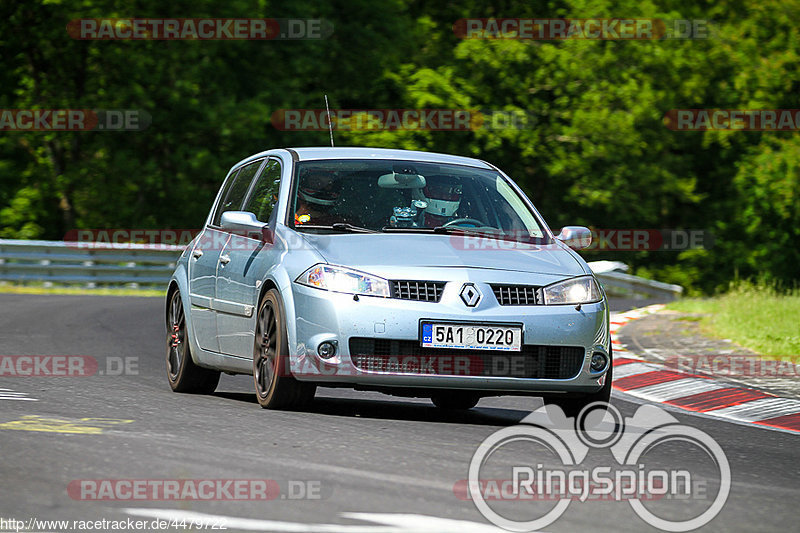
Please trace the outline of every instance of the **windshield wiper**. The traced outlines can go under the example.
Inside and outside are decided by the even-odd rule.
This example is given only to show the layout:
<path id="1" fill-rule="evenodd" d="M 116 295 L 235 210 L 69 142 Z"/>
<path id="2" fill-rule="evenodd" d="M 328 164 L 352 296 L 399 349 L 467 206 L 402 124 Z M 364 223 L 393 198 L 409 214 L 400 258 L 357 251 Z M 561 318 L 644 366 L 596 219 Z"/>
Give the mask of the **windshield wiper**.
<path id="1" fill-rule="evenodd" d="M 356 233 L 378 233 L 378 231 L 368 228 L 354 225 L 347 223 L 333 223 L 330 227 L 336 230 L 353 232 Z"/>
<path id="2" fill-rule="evenodd" d="M 346 223 L 335 223 L 331 225 L 321 225 L 307 224 L 297 225 L 293 228 L 297 231 L 308 230 L 332 230 L 356 233 L 378 233 L 378 231 L 368 228 L 353 225 Z"/>
<path id="3" fill-rule="evenodd" d="M 494 233 L 479 230 L 475 228 L 468 228 L 456 226 L 437 226 L 432 228 L 430 227 L 397 227 L 385 226 L 380 231 L 387 232 L 394 232 L 401 233 L 405 232 L 412 233 L 430 233 L 447 234 L 460 232 L 478 235 L 484 235 L 493 236 Z"/>
<path id="4" fill-rule="evenodd" d="M 465 227 L 455 226 L 437 226 L 431 229 L 433 233 L 438 233 L 447 234 L 455 232 L 460 232 L 479 235 L 487 235 L 491 236 L 496 235 L 491 232 L 481 231 L 476 228 Z"/>
<path id="5" fill-rule="evenodd" d="M 407 227 L 401 227 L 385 226 L 381 228 L 381 232 L 394 232 L 401 233 L 405 232 L 418 233 L 431 233 L 433 229 L 426 227 L 415 227 L 411 226 Z"/>

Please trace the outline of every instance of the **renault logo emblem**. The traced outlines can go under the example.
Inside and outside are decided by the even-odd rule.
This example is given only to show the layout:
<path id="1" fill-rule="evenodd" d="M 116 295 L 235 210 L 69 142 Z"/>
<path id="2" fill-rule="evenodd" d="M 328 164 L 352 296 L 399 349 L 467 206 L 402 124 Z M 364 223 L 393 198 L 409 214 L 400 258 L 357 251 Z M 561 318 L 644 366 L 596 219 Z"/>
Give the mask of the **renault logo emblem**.
<path id="1" fill-rule="evenodd" d="M 460 297 L 467 307 L 475 307 L 481 299 L 481 294 L 477 288 L 472 282 L 464 284 L 460 293 Z"/>

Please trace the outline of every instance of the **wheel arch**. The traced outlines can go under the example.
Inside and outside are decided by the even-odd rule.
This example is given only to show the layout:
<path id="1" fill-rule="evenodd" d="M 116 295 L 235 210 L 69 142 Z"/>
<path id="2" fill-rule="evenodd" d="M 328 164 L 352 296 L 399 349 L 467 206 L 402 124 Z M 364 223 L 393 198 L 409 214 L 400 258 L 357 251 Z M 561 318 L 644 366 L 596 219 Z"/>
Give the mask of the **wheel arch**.
<path id="1" fill-rule="evenodd" d="M 166 293 L 164 309 L 164 318 L 165 328 L 167 323 L 169 310 L 169 303 L 175 291 L 180 291 L 180 296 L 183 307 L 186 326 L 187 339 L 189 343 L 190 353 L 191 357 L 195 364 L 200 364 L 201 362 L 198 357 L 199 346 L 197 345 L 191 318 L 191 304 L 186 277 L 186 270 L 179 265 L 169 282 Z"/>
<path id="2" fill-rule="evenodd" d="M 274 288 L 278 293 L 279 299 L 286 322 L 285 326 L 287 331 L 287 339 L 289 350 L 290 371 L 294 372 L 297 368 L 298 363 L 297 336 L 297 329 L 295 308 L 291 286 L 291 278 L 285 270 L 275 270 L 271 276 L 265 277 L 258 293 L 258 298 L 255 304 L 255 311 L 254 316 L 257 320 L 260 305 L 263 298 L 267 291 Z"/>
<path id="3" fill-rule="evenodd" d="M 177 281 L 174 278 L 170 280 L 166 293 L 166 296 L 164 308 L 164 315 L 165 323 L 167 323 L 169 319 L 169 303 L 171 299 L 174 292 L 180 289 Z"/>
<path id="4" fill-rule="evenodd" d="M 276 282 L 270 278 L 266 278 L 263 282 L 258 295 L 256 306 L 258 306 L 262 300 L 267 291 L 271 289 L 276 289 L 280 294 L 281 292 Z M 281 299 L 283 299 L 283 295 L 281 295 Z"/>

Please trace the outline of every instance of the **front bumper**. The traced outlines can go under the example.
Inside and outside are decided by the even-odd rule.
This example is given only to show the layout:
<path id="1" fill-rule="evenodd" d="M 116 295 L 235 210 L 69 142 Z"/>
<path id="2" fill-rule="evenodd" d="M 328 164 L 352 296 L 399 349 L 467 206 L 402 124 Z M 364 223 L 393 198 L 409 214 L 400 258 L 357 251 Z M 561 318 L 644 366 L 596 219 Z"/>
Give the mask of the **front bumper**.
<path id="1" fill-rule="evenodd" d="M 380 387 L 469 389 L 493 393 L 591 393 L 602 387 L 609 364 L 601 372 L 593 372 L 589 364 L 594 353 L 610 354 L 610 344 L 607 306 L 605 301 L 582 305 L 579 310 L 573 305 L 500 306 L 495 298 L 489 283 L 470 280 L 482 294 L 477 307 L 467 307 L 459 296 L 463 282 L 448 281 L 439 303 L 351 295 L 320 290 L 293 283 L 294 317 L 294 335 L 290 335 L 291 371 L 297 379 L 322 383 Z M 442 322 L 520 324 L 523 330 L 523 354 L 518 353 L 511 359 L 519 363 L 536 353 L 545 358 L 549 348 L 569 349 L 573 355 L 580 348 L 575 372 L 558 379 L 542 377 L 516 377 L 522 374 L 495 375 L 491 372 L 475 372 L 475 363 L 486 365 L 488 360 L 472 351 L 447 350 L 449 368 L 443 372 L 434 364 L 418 358 L 442 351 L 415 349 L 415 355 L 397 351 L 398 347 L 418 346 L 422 319 Z M 351 356 L 351 338 L 386 340 L 384 346 L 392 345 L 400 365 L 364 366 L 364 359 Z M 337 355 L 326 360 L 318 355 L 317 348 L 325 340 L 337 344 Z M 460 363 L 473 365 L 471 370 L 452 372 Z M 493 358 L 494 352 L 479 353 Z"/>

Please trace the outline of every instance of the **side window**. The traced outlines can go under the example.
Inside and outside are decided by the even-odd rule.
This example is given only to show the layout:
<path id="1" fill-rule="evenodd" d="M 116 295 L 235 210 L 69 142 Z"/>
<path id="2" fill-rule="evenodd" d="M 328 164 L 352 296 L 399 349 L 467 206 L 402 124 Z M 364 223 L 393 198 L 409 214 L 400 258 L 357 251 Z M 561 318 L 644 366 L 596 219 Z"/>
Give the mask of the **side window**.
<path id="1" fill-rule="evenodd" d="M 254 213 L 259 221 L 264 223 L 269 222 L 270 217 L 277 202 L 281 176 L 281 166 L 279 161 L 275 159 L 270 159 L 266 165 L 254 187 L 252 194 L 244 210 Z"/>
<path id="2" fill-rule="evenodd" d="M 241 169 L 226 192 L 221 202 L 221 204 L 214 217 L 213 224 L 219 226 L 222 214 L 228 211 L 235 211 L 240 210 L 243 202 L 253 178 L 264 160 L 260 160 L 249 164 Z"/>
<path id="3" fill-rule="evenodd" d="M 220 206 L 228 195 L 231 188 L 233 184 L 236 179 L 239 169 L 233 171 L 224 184 L 223 189 L 220 195 L 219 202 L 215 206 L 214 216 L 212 220 L 212 225 L 219 225 L 219 220 L 221 215 L 220 210 Z"/>

